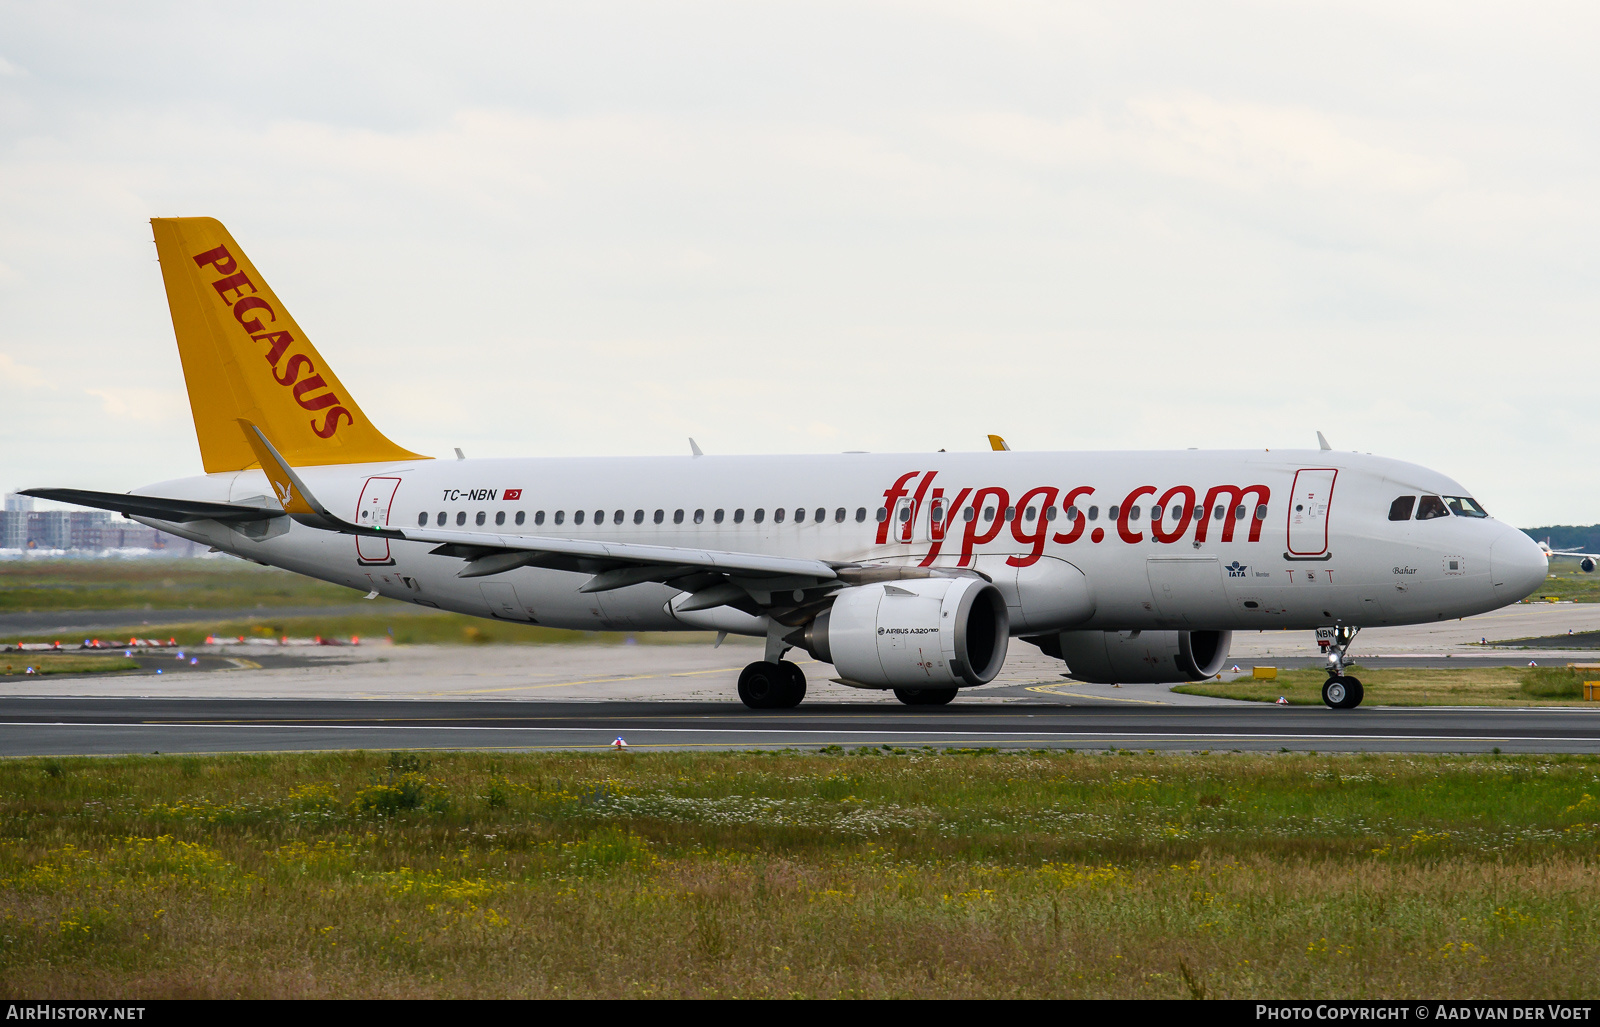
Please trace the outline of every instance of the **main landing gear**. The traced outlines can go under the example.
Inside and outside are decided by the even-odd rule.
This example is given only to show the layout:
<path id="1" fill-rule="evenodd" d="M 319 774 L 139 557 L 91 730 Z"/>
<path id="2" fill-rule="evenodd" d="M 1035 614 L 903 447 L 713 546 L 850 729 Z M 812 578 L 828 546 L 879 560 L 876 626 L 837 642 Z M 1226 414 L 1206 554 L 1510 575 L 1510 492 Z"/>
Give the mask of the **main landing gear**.
<path id="1" fill-rule="evenodd" d="M 797 707 L 804 699 L 806 692 L 806 678 L 803 671 L 791 661 L 758 661 L 747 666 L 740 675 L 738 686 L 739 696 L 746 706 L 753 709 L 784 709 Z"/>
<path id="2" fill-rule="evenodd" d="M 1359 679 L 1345 674 L 1345 661 L 1348 650 L 1360 628 L 1346 626 L 1335 627 L 1334 637 L 1328 646 L 1329 677 L 1322 689 L 1322 699 L 1328 707 L 1336 709 L 1352 709 L 1360 705 L 1364 697 L 1364 689 Z"/>

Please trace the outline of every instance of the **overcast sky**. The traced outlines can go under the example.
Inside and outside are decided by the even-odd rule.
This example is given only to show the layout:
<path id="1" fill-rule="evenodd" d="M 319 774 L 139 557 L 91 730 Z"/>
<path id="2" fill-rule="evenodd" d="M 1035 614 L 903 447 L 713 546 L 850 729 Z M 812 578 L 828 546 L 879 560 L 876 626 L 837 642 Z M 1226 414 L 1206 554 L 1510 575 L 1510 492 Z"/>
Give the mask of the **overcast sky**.
<path id="1" fill-rule="evenodd" d="M 201 470 L 147 219 L 209 214 L 227 225 L 376 424 L 402 446 L 477 456 L 686 453 L 691 434 L 708 453 L 980 449 L 993 431 L 1019 449 L 1311 447 L 1320 428 L 1334 445 L 1421 462 L 1458 478 L 1496 514 L 1523 525 L 1600 521 L 1596 258 L 1600 226 L 1599 9 L 1592 4 L 1360 3 L 602 3 L 563 4 L 0 4 L 0 489 L 57 484 L 117 490 Z"/>

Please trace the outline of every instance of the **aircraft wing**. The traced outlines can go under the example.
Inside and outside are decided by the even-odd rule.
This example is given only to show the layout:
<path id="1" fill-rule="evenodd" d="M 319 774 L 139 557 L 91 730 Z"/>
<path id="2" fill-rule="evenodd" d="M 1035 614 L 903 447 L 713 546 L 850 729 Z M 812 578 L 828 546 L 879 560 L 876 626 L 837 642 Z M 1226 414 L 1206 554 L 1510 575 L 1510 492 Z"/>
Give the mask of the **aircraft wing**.
<path id="1" fill-rule="evenodd" d="M 26 489 L 19 494 L 53 501 L 118 512 L 128 516 L 141 516 L 174 522 L 209 520 L 224 522 L 256 521 L 284 516 L 285 510 L 232 504 L 69 489 Z"/>
<path id="2" fill-rule="evenodd" d="M 674 570 L 679 576 L 691 569 L 741 576 L 758 577 L 800 576 L 830 581 L 838 576 L 832 567 L 819 560 L 641 544 L 430 529 L 383 529 L 382 537 L 440 544 L 436 554 L 460 556 L 470 561 L 459 577 L 483 576 L 533 564 L 571 569 L 589 569 L 585 564 L 604 563 Z"/>

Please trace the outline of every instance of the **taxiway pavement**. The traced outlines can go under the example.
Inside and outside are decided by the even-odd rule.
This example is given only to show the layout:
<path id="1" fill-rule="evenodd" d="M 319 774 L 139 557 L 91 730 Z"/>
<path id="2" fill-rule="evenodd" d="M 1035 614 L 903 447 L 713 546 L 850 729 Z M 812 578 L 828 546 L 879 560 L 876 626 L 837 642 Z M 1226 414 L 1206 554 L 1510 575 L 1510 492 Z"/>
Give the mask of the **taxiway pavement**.
<path id="1" fill-rule="evenodd" d="M 1357 709 L 1274 707 L 1175 693 L 1160 685 L 1091 685 L 1065 678 L 1062 664 L 1017 640 L 998 679 L 942 708 L 904 708 L 887 693 L 849 688 L 833 681 L 833 667 L 795 655 L 808 677 L 808 701 L 794 711 L 749 712 L 736 699 L 736 676 L 762 650 L 750 641 L 733 640 L 718 649 L 700 645 L 392 646 L 283 648 L 243 646 L 191 654 L 141 654 L 144 674 L 0 678 L 0 756 L 375 748 L 532 749 L 602 747 L 621 735 L 631 747 L 724 748 L 843 745 L 1096 748 L 1471 751 L 1600 751 L 1600 708 Z M 1479 640 L 1547 637 L 1600 629 L 1600 605 L 1528 604 L 1459 622 L 1364 631 L 1356 642 L 1355 658 L 1386 664 L 1519 663 L 1593 660 L 1595 652 L 1483 647 Z M 1236 633 L 1229 664 L 1296 666 L 1319 661 L 1310 632 Z"/>

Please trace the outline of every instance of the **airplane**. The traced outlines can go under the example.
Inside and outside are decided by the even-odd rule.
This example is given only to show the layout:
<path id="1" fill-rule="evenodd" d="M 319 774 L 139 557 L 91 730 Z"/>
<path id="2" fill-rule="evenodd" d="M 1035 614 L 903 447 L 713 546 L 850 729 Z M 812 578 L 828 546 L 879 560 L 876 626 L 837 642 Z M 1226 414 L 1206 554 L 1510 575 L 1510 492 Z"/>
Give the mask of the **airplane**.
<path id="1" fill-rule="evenodd" d="M 1552 549 L 1548 538 L 1538 544 L 1549 561 L 1558 558 L 1573 558 L 1579 560 L 1579 568 L 1582 572 L 1591 573 L 1596 569 L 1596 561 L 1600 559 L 1600 554 L 1588 553 L 1581 552 L 1581 547 L 1571 547 L 1559 549 Z"/>
<path id="2" fill-rule="evenodd" d="M 151 220 L 205 473 L 120 494 L 37 487 L 24 494 L 123 513 L 143 523 L 246 559 L 426 607 L 521 623 L 604 631 L 695 630 L 764 638 L 763 658 L 742 670 L 737 694 L 752 709 L 795 708 L 806 696 L 806 675 L 783 656 L 796 648 L 833 667 L 841 684 L 890 691 L 905 705 L 940 705 L 995 678 L 1014 638 L 1036 646 L 1082 682 L 1173 683 L 1210 678 L 1224 666 L 1235 630 L 1318 629 L 1329 650 L 1323 701 L 1336 710 L 1359 706 L 1365 690 L 1345 669 L 1350 646 L 1361 627 L 1433 622 L 1484 613 L 1524 598 L 1546 580 L 1547 554 L 1526 534 L 1491 517 L 1456 480 L 1413 463 L 1333 450 L 1281 450 L 1019 453 L 994 436 L 987 452 L 768 456 L 687 455 L 655 457 L 437 460 L 402 448 L 378 431 L 222 223 L 208 217 Z"/>

